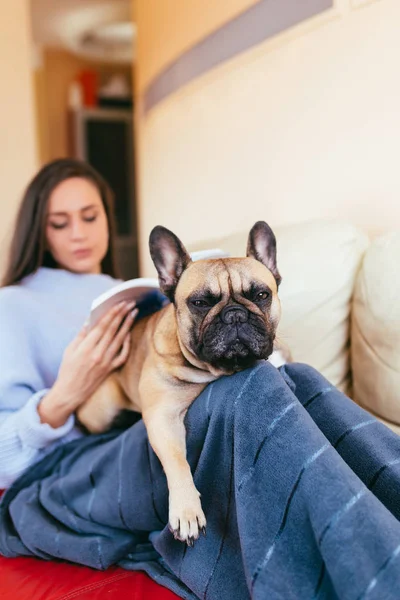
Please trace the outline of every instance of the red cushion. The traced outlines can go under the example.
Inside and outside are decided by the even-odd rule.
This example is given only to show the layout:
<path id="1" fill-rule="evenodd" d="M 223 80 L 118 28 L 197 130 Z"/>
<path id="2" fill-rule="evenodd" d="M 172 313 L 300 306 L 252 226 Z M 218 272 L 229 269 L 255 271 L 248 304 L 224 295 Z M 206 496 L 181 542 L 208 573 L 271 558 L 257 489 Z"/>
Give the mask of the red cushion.
<path id="1" fill-rule="evenodd" d="M 117 567 L 113 567 L 104 572 L 96 571 L 86 567 L 60 562 L 50 562 L 32 558 L 8 558 L 0 557 L 0 600 L 105 600 L 119 600 L 127 598 L 134 600 L 175 600 L 179 597 L 165 588 L 158 585 L 144 573 L 127 571 Z"/>

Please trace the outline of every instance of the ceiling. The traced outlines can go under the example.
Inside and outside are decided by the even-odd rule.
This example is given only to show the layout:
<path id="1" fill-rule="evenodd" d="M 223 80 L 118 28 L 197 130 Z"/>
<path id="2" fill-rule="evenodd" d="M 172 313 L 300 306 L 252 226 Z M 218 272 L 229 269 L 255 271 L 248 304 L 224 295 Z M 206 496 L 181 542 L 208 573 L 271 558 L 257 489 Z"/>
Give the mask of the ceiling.
<path id="1" fill-rule="evenodd" d="M 30 0 L 33 38 L 35 44 L 47 47 L 61 47 L 82 56 L 103 61 L 130 63 L 133 61 L 136 32 L 132 17 L 132 0 Z"/>

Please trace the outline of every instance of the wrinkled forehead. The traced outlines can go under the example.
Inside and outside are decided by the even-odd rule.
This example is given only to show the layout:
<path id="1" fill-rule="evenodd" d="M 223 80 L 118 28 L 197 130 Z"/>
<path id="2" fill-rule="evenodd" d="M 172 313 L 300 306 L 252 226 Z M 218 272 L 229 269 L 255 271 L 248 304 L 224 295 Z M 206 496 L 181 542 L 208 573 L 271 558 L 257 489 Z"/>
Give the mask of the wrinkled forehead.
<path id="1" fill-rule="evenodd" d="M 246 291 L 258 284 L 263 285 L 267 285 L 272 292 L 276 293 L 277 287 L 275 279 L 270 271 L 260 262 L 252 258 L 237 259 L 233 258 L 226 258 L 224 259 L 202 260 L 191 263 L 182 276 L 178 288 L 185 294 L 197 291 L 208 291 L 213 294 L 218 295 L 222 295 L 229 294 L 232 289 L 237 292 Z"/>

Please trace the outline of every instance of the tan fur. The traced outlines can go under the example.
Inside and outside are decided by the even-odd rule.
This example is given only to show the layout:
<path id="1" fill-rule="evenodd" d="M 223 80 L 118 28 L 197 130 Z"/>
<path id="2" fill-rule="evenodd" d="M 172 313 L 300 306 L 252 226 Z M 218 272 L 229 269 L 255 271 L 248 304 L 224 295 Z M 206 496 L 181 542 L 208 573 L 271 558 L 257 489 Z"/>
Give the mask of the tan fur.
<path id="1" fill-rule="evenodd" d="M 111 375 L 86 404 L 78 410 L 78 418 L 89 430 L 96 432 L 107 429 L 121 408 L 129 408 L 142 413 L 152 447 L 161 461 L 167 478 L 170 497 L 169 525 L 178 539 L 191 543 L 205 526 L 206 521 L 186 458 L 185 430 L 183 420 L 189 406 L 208 384 L 226 373 L 200 361 L 191 348 L 191 332 L 193 317 L 187 305 L 187 298 L 200 289 L 209 288 L 222 297 L 221 301 L 210 310 L 202 324 L 203 329 L 214 319 L 227 303 L 238 303 L 264 319 L 271 331 L 275 331 L 280 317 L 280 306 L 275 279 L 265 266 L 253 258 L 235 259 L 202 260 L 191 263 L 181 276 L 176 290 L 175 305 L 170 304 L 160 311 L 139 321 L 133 328 L 131 351 L 125 366 Z M 273 297 L 269 310 L 264 314 L 261 309 L 240 294 L 254 280 L 268 285 Z"/>

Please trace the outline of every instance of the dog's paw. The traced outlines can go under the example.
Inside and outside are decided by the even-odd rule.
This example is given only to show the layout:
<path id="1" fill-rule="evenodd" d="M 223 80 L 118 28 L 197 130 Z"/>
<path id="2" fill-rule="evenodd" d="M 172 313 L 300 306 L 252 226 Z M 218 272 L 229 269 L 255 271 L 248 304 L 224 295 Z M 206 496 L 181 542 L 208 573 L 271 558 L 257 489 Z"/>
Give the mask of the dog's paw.
<path id="1" fill-rule="evenodd" d="M 175 539 L 187 543 L 191 548 L 199 537 L 200 533 L 206 534 L 206 519 L 201 506 L 200 494 L 194 487 L 192 491 L 184 490 L 170 494 L 169 507 L 169 528 Z"/>

